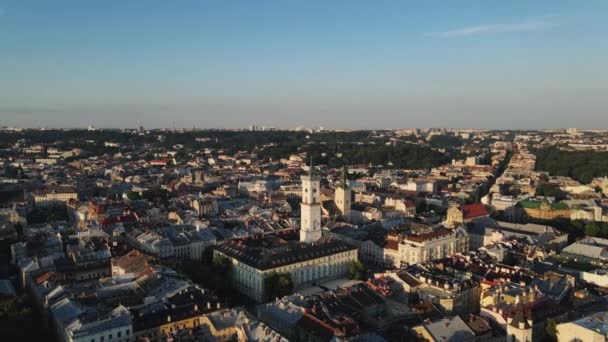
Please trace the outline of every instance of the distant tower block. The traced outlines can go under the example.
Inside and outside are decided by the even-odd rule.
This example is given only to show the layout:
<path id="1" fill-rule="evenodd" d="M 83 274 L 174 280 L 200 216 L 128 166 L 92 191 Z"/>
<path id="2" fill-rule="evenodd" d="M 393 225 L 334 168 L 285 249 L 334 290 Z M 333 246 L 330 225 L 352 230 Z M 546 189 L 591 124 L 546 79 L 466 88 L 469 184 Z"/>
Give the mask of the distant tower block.
<path id="1" fill-rule="evenodd" d="M 314 175 L 312 162 L 311 162 L 309 174 L 301 177 L 302 185 L 301 219 L 300 242 L 307 243 L 312 243 L 320 239 L 322 235 L 321 226 L 320 186 L 321 177 Z"/>

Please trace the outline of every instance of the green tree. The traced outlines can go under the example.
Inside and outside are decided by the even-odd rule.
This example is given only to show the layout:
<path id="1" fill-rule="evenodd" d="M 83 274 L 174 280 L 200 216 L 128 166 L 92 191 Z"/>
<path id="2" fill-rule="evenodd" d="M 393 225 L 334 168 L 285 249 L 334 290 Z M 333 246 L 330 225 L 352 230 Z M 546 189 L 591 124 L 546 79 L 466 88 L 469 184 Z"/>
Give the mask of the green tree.
<path id="1" fill-rule="evenodd" d="M 270 300 L 277 297 L 281 297 L 292 294 L 294 288 L 294 284 L 290 274 L 286 273 L 273 273 L 264 280 L 266 298 Z"/>
<path id="2" fill-rule="evenodd" d="M 350 279 L 359 280 L 364 280 L 366 276 L 366 269 L 364 265 L 359 261 L 351 261 L 349 264 L 349 277 Z"/>
<path id="3" fill-rule="evenodd" d="M 557 186 L 553 184 L 549 183 L 539 182 L 536 188 L 536 196 L 554 197 L 556 200 L 560 200 L 565 198 L 566 197 L 564 192 Z"/>
<path id="4" fill-rule="evenodd" d="M 601 230 L 599 226 L 594 222 L 589 222 L 591 223 L 587 223 L 584 228 L 585 234 L 585 235 L 590 236 L 598 236 Z"/>
<path id="5" fill-rule="evenodd" d="M 601 222 L 599 228 L 600 226 L 600 229 L 599 236 L 603 238 L 608 238 L 608 224 L 604 222 Z"/>

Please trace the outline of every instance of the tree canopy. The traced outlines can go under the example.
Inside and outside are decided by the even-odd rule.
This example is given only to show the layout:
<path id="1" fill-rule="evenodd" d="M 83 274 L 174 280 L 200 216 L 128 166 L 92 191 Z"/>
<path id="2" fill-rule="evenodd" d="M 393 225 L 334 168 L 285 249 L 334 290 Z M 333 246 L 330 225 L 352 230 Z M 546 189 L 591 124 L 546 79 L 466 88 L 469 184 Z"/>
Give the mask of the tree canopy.
<path id="1" fill-rule="evenodd" d="M 294 284 L 290 274 L 286 273 L 274 273 L 264 279 L 265 285 L 265 290 L 266 296 L 269 300 L 274 298 L 281 297 L 292 294 L 294 288 Z"/>
<path id="2" fill-rule="evenodd" d="M 536 158 L 536 170 L 549 172 L 551 175 L 564 176 L 568 176 L 583 183 L 590 183 L 596 177 L 608 176 L 608 152 L 580 151 L 565 151 L 561 150 L 556 147 L 540 149 L 534 151 Z"/>
<path id="3" fill-rule="evenodd" d="M 559 186 L 549 183 L 544 182 L 540 182 L 536 187 L 536 196 L 554 197 L 558 201 L 566 198 L 566 194 L 559 188 Z"/>
<path id="4" fill-rule="evenodd" d="M 359 280 L 365 280 L 366 276 L 366 269 L 364 265 L 359 261 L 351 261 L 349 264 L 349 277 L 350 279 Z"/>

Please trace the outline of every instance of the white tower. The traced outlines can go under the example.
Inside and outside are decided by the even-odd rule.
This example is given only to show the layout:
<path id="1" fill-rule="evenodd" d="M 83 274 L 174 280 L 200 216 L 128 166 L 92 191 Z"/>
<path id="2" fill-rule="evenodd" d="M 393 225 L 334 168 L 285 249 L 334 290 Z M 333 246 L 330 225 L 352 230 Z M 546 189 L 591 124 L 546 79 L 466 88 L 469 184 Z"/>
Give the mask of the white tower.
<path id="1" fill-rule="evenodd" d="M 302 185 L 301 219 L 300 242 L 307 243 L 311 243 L 320 239 L 322 235 L 321 228 L 321 217 L 320 194 L 320 177 L 313 174 L 313 167 L 311 162 L 309 174 L 301 177 Z"/>
<path id="2" fill-rule="evenodd" d="M 350 188 L 347 183 L 346 166 L 344 166 L 342 173 L 342 177 L 341 181 L 337 186 L 335 190 L 335 197 L 334 201 L 344 218 L 348 218 L 350 216 L 351 206 L 351 192 Z"/>

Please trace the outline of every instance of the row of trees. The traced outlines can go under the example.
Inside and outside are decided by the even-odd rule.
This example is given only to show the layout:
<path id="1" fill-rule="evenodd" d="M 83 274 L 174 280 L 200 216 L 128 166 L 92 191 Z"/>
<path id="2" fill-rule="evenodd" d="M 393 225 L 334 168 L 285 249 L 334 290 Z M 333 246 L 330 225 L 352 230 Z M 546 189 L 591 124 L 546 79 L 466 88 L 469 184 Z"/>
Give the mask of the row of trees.
<path id="1" fill-rule="evenodd" d="M 586 236 L 599 237 L 604 238 L 608 238 L 608 222 L 593 222 L 573 221 L 572 223 L 574 227 L 578 230 L 582 230 Z"/>
<path id="2" fill-rule="evenodd" d="M 570 235 L 571 242 L 573 242 L 578 238 L 586 236 L 595 237 L 608 238 L 608 222 L 590 222 L 582 220 L 556 219 L 558 220 L 531 220 L 531 223 L 544 224 L 552 226 L 561 231 L 569 233 Z M 496 214 L 495 219 L 505 219 Z"/>

